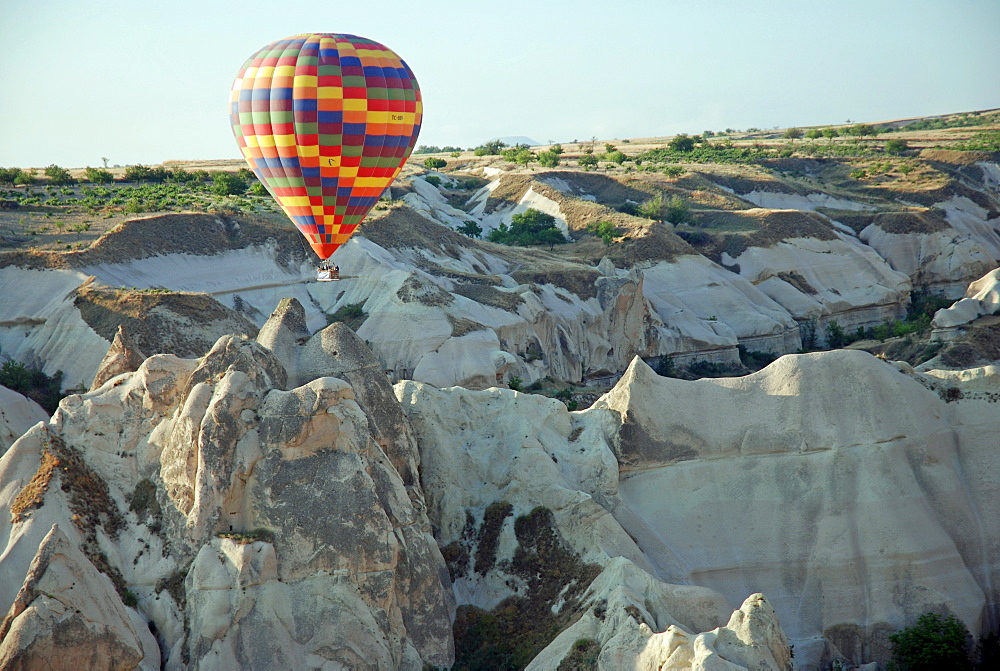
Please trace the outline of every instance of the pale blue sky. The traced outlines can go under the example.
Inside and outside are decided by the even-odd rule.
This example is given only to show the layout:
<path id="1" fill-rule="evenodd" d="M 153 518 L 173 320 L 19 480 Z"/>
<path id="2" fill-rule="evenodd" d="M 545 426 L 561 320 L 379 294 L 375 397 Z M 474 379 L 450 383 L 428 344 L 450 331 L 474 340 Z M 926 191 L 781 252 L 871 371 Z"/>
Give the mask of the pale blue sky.
<path id="1" fill-rule="evenodd" d="M 867 121 L 1000 107 L 1000 0 L 690 0 L 472 1 L 322 0 L 240 1 L 0 0 L 0 166 L 99 165 L 102 155 L 121 165 L 179 159 L 240 158 L 228 124 L 228 89 L 244 58 L 268 42 L 302 32 L 350 32 L 380 41 L 406 59 L 421 84 L 425 104 L 424 126 L 418 144 L 473 146 L 493 136 L 526 135 L 539 141 L 648 136 L 736 128 L 843 123 L 846 119 Z"/>

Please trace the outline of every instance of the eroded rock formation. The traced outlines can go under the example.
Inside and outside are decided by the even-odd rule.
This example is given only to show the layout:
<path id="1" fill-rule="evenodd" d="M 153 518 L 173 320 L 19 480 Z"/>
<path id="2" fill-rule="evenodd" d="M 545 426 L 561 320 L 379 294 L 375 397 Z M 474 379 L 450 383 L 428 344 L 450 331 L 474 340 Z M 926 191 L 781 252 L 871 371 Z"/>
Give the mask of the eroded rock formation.
<path id="1" fill-rule="evenodd" d="M 28 576 L 46 524 L 73 528 L 89 559 L 111 578 L 118 595 L 99 598 L 154 626 L 167 668 L 306 668 L 321 659 L 348 667 L 409 668 L 452 663 L 451 598 L 444 564 L 424 514 L 419 481 L 414 476 L 417 454 L 397 454 L 413 447 L 412 440 L 394 443 L 395 458 L 408 469 L 406 484 L 375 436 L 350 384 L 340 378 L 320 377 L 286 391 L 286 371 L 275 355 L 253 341 L 228 335 L 199 360 L 157 355 L 92 392 L 66 399 L 48 427 L 26 433 L 0 460 L 2 505 L 17 514 L 0 521 L 4 576 Z M 131 661 L 96 659 L 94 668 L 158 668 L 157 649 L 132 645 Z M 396 403 L 380 370 L 387 398 L 378 400 L 376 387 L 365 388 L 367 403 Z M 47 615 L 35 639 L 57 636 L 58 621 Z M 99 647 L 107 633 L 83 631 L 79 645 Z M 0 589 L 4 607 L 33 599 Z M 70 482 L 58 465 L 69 462 L 77 476 Z M 58 581 L 72 577 L 58 568 Z M 5 638 L 2 649 L 21 639 Z"/>

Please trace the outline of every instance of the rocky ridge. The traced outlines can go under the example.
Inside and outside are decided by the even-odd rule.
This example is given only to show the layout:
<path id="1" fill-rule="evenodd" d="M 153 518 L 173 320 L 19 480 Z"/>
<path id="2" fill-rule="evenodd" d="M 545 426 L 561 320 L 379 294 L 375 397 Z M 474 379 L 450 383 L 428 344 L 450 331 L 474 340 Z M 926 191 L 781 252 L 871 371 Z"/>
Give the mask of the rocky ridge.
<path id="1" fill-rule="evenodd" d="M 340 322 L 310 335 L 303 306 L 291 299 L 280 303 L 255 340 L 225 335 L 199 360 L 157 354 L 140 362 L 110 353 L 101 387 L 64 400 L 51 422 L 30 428 L 0 459 L 0 501 L 13 515 L 0 521 L 2 603 L 11 634 L 0 645 L 0 654 L 21 660 L 59 645 L 58 627 L 79 631 L 78 650 L 111 649 L 132 668 L 165 668 L 340 664 L 407 669 L 493 654 L 475 646 L 487 616 L 510 628 L 504 653 L 542 670 L 576 658 L 591 658 L 599 667 L 790 668 L 789 644 L 800 666 L 886 661 L 886 635 L 928 609 L 957 613 L 974 634 L 991 625 L 997 609 L 996 529 L 985 512 L 996 493 L 989 437 L 996 431 L 993 394 L 981 392 L 982 380 L 940 379 L 854 351 L 786 356 L 753 376 L 692 382 L 658 377 L 637 357 L 612 391 L 586 411 L 572 413 L 558 400 L 496 388 L 479 391 L 403 380 L 392 388 L 378 358 Z M 105 630 L 80 629 L 64 605 L 108 600 Z M 62 590 L 62 605 L 44 600 L 38 581 L 75 581 L 66 575 L 81 575 L 86 597 Z"/>
<path id="2" fill-rule="evenodd" d="M 444 565 L 422 508 L 419 482 L 405 483 L 376 439 L 349 383 L 322 376 L 286 389 L 287 372 L 272 353 L 251 340 L 226 335 L 200 360 L 158 354 L 85 394 L 66 398 L 50 423 L 30 429 L 0 458 L 0 497 L 13 518 L 0 520 L 5 580 L 0 592 L 11 632 L 38 628 L 23 618 L 37 611 L 16 604 L 37 602 L 33 564 L 47 558 L 45 539 L 55 523 L 84 554 L 72 558 L 86 572 L 103 571 L 109 590 L 92 598 L 153 626 L 157 639 L 147 635 L 130 644 L 131 662 L 115 668 L 159 668 L 161 654 L 166 668 L 309 667 L 324 659 L 349 667 L 406 668 L 451 664 L 450 597 Z M 30 640 L 18 635 L 3 640 L 12 660 L 33 654 Z"/>
<path id="3" fill-rule="evenodd" d="M 29 296 L 0 295 L 0 351 L 52 373 L 62 369 L 67 389 L 89 385 L 115 330 L 131 316 L 108 314 L 120 300 L 109 287 L 135 287 L 134 298 L 153 303 L 168 317 L 152 337 L 132 331 L 140 348 L 189 356 L 229 331 L 252 335 L 283 296 L 295 297 L 304 307 L 306 327 L 315 332 L 342 313 L 356 314 L 354 327 L 393 378 L 482 389 L 517 377 L 527 383 L 547 377 L 570 383 L 618 376 L 635 353 L 650 361 L 666 355 L 683 364 L 699 360 L 738 364 L 737 348 L 780 354 L 798 351 L 806 341 L 822 344 L 828 325 L 834 321 L 849 334 L 902 317 L 914 289 L 943 292 L 956 299 L 968 283 L 1000 264 L 1000 243 L 995 156 L 978 155 L 970 162 L 953 152 L 918 159 L 936 177 L 930 186 L 843 185 L 843 181 L 787 177 L 785 164 L 755 168 L 692 167 L 684 177 L 668 179 L 651 174 L 613 175 L 564 170 L 512 172 L 480 167 L 442 173 L 440 187 L 412 176 L 400 202 L 374 213 L 361 232 L 337 253 L 345 278 L 331 286 L 308 282 L 312 271 L 298 244 L 255 222 L 204 215 L 165 215 L 151 223 L 172 229 L 162 251 L 142 245 L 152 220 L 137 220 L 107 235 L 92 249 L 52 258 L 9 256 L 0 268 L 0 281 L 26 287 Z M 506 247 L 464 237 L 451 229 L 471 220 L 489 230 L 529 207 L 547 211 L 576 242 L 551 251 Z M 628 214 L 654 194 L 685 197 L 693 208 L 692 223 L 674 226 Z M 614 223 L 621 237 L 608 247 L 583 234 L 588 224 L 605 220 Z M 794 168 L 804 175 L 834 174 L 843 167 L 835 161 L 801 159 Z M 487 177 L 487 185 L 463 202 L 452 185 L 474 174 Z M 201 299 L 142 294 L 156 288 L 211 294 Z"/>
<path id="4" fill-rule="evenodd" d="M 0 528 L 5 547 L 0 571 L 14 579 L 0 596 L 6 608 L 0 655 L 27 668 L 64 653 L 91 660 L 94 668 L 161 668 L 233 668 L 313 667 L 325 659 L 356 668 L 421 668 L 424 664 L 450 665 L 454 655 L 449 613 L 470 591 L 452 580 L 430 531 L 450 524 L 423 492 L 427 486 L 441 487 L 437 460 L 451 443 L 429 445 L 427 466 L 416 452 L 417 436 L 373 355 L 350 330 L 338 323 L 306 339 L 301 335 L 303 309 L 293 300 L 281 304 L 260 334 L 281 358 L 253 341 L 226 335 L 200 360 L 158 354 L 137 364 L 114 354 L 97 376 L 108 380 L 91 392 L 65 399 L 50 423 L 34 426 L 0 458 L 0 495 L 13 517 Z M 652 634 L 648 623 L 694 634 L 725 624 L 732 607 L 708 589 L 666 585 L 650 575 L 642 553 L 598 505 L 585 514 L 604 516 L 606 551 L 575 553 L 583 520 L 549 514 L 543 504 L 532 516 L 538 523 L 520 541 L 546 560 L 555 556 L 580 572 L 553 585 L 573 584 L 580 596 L 563 605 L 570 623 L 586 610 L 605 638 L 620 637 L 601 654 L 613 660 L 637 657 Z M 533 415 L 557 413 L 562 443 L 566 443 L 570 417 L 560 402 L 494 389 Z M 496 547 L 495 569 L 480 561 L 475 569 L 495 591 L 508 574 L 506 543 Z M 741 660 L 741 647 L 761 643 L 747 639 L 736 647 L 700 648 L 702 657 Z M 303 382 L 304 368 L 327 366 L 345 379 L 322 376 Z M 517 578 L 532 600 L 554 585 L 538 586 L 524 574 Z M 766 645 L 785 646 L 773 616 Z M 480 497 L 463 502 L 463 519 L 479 514 Z M 562 639 L 534 665 L 567 654 Z M 632 596 L 618 596 L 623 582 L 632 585 Z M 623 638 L 620 612 L 632 633 Z M 565 490 L 568 496 L 590 498 L 582 491 Z M 537 503 L 555 505 L 550 496 L 540 496 Z M 50 590 L 60 594 L 58 603 L 49 602 Z M 469 604 L 496 605 L 477 597 Z M 432 474 L 422 484 L 417 470 Z M 447 484 L 433 499 L 455 489 Z M 120 332 L 119 348 L 130 339 Z"/>

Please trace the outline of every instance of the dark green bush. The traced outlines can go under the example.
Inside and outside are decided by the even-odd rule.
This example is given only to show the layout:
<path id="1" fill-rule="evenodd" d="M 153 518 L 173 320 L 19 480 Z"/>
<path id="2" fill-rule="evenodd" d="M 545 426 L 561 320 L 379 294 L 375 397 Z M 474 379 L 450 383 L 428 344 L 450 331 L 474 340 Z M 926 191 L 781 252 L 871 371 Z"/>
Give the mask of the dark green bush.
<path id="1" fill-rule="evenodd" d="M 671 139 L 668 145 L 671 151 L 687 153 L 693 151 L 695 147 L 695 140 L 686 134 L 682 133 Z"/>
<path id="2" fill-rule="evenodd" d="M 618 230 L 611 221 L 601 221 L 599 222 L 593 222 L 587 225 L 587 231 L 593 235 L 600 237 L 606 246 L 610 246 L 614 242 L 614 238 L 619 234 Z"/>
<path id="3" fill-rule="evenodd" d="M 44 172 L 50 184 L 60 185 L 65 184 L 69 184 L 74 181 L 71 176 L 68 170 L 55 164 L 51 164 L 45 168 Z"/>
<path id="4" fill-rule="evenodd" d="M 55 375 L 50 377 L 38 369 L 28 367 L 18 361 L 11 360 L 4 363 L 0 370 L 0 385 L 22 394 L 35 401 L 50 414 L 54 413 L 58 406 L 59 401 L 67 394 L 61 393 L 62 371 L 57 371 Z"/>
<path id="5" fill-rule="evenodd" d="M 906 140 L 896 138 L 885 141 L 884 150 L 888 153 L 900 153 L 909 149 Z"/>
<path id="6" fill-rule="evenodd" d="M 263 183 L 258 181 L 254 181 L 248 189 L 248 194 L 256 196 L 263 196 L 270 195 Z"/>
<path id="7" fill-rule="evenodd" d="M 955 671 L 972 668 L 968 652 L 971 640 L 968 630 L 962 622 L 952 614 L 944 618 L 934 613 L 925 613 L 919 617 L 915 625 L 897 632 L 889 637 L 893 650 L 893 659 L 898 671 L 934 671 L 946 669 Z"/>
<path id="8" fill-rule="evenodd" d="M 5 184 L 12 185 L 17 183 L 17 179 L 22 172 L 20 168 L 14 167 L 12 168 L 0 168 L 0 184 Z"/>
<path id="9" fill-rule="evenodd" d="M 553 151 L 548 151 L 538 153 L 538 159 L 539 163 L 542 167 L 551 168 L 558 166 L 560 161 L 559 154 Z"/>
<path id="10" fill-rule="evenodd" d="M 482 228 L 478 223 L 472 220 L 467 220 L 455 230 L 471 238 L 479 238 L 482 234 Z"/>
<path id="11" fill-rule="evenodd" d="M 104 184 L 113 182 L 113 176 L 109 171 L 88 166 L 86 169 L 86 178 L 89 182 L 97 184 Z"/>
<path id="12" fill-rule="evenodd" d="M 563 234 L 555 225 L 555 220 L 553 216 L 534 209 L 530 209 L 512 216 L 510 226 L 502 223 L 488 234 L 487 239 L 492 242 L 512 246 L 528 246 L 540 244 L 546 244 L 550 247 L 567 242 Z"/>
<path id="13" fill-rule="evenodd" d="M 213 181 L 212 192 L 218 195 L 239 195 L 243 194 L 247 191 L 248 185 L 247 180 L 238 174 L 221 172 L 217 172 L 213 177 Z"/>

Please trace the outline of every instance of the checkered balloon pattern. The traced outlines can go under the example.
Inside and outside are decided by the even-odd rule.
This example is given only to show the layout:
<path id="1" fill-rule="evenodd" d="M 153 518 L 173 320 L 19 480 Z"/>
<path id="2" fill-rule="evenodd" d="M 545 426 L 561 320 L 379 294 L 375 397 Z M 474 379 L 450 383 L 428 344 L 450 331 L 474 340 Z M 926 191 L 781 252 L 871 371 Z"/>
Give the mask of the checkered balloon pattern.
<path id="1" fill-rule="evenodd" d="M 231 122 L 236 140 L 252 170 L 303 234 L 320 259 L 326 259 L 347 240 L 401 170 L 416 142 L 422 119 L 422 102 L 418 84 L 411 70 L 393 51 L 370 39 L 346 34 L 308 33 L 276 41 L 260 49 L 245 62 L 231 89 Z"/>

